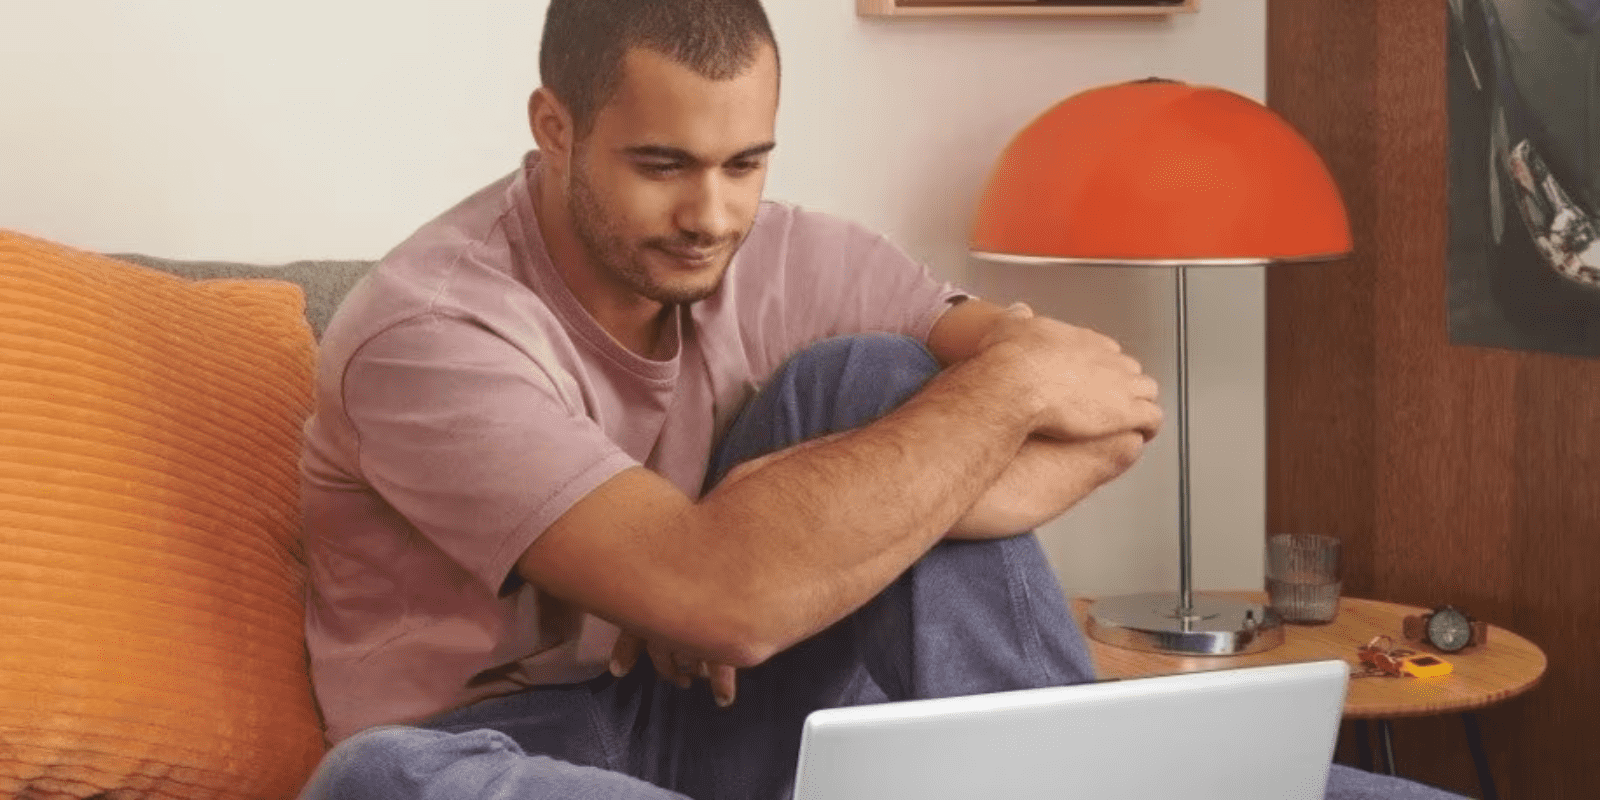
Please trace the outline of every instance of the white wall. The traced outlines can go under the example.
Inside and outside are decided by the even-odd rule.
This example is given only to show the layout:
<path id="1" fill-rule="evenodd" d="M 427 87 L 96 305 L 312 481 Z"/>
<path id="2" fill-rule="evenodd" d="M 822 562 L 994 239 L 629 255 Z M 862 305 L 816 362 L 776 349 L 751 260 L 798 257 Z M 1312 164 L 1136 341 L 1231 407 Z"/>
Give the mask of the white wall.
<path id="1" fill-rule="evenodd" d="M 523 102 L 536 80 L 536 47 L 545 0 L 289 0 L 252 4 L 181 0 L 30 2 L 0 1 L 0 225 L 91 249 L 268 262 L 307 257 L 376 257 L 439 210 L 510 169 L 530 142 L 523 123 Z M 999 300 L 1026 299 L 1040 311 L 1098 328 L 1120 339 L 1170 390 L 1173 361 L 1171 276 L 1161 272 L 1049 271 L 973 263 L 964 253 L 967 220 L 990 163 L 1012 133 L 1056 100 L 1092 85 L 1155 75 L 1220 85 L 1260 99 L 1265 83 L 1265 0 L 1206 0 L 1199 13 L 1167 20 L 860 20 L 851 0 L 767 0 L 786 63 L 783 105 L 769 195 L 855 218 L 886 233 L 940 274 Z M 1255 270 L 1195 274 L 1191 281 L 1191 378 L 1197 587 L 1259 587 L 1264 499 L 1262 281 Z M 1068 591 L 1127 591 L 1176 587 L 1176 439 L 1171 424 L 1134 470 L 1041 532 Z"/>

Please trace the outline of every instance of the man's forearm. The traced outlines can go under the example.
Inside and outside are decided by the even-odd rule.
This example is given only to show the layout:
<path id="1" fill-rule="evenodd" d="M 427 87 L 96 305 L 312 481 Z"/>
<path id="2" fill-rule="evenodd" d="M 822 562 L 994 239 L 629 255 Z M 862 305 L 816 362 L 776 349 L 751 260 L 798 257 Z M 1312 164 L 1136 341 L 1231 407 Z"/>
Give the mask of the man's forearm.
<path id="1" fill-rule="evenodd" d="M 1101 486 L 1119 476 L 1135 463 L 1142 449 L 1143 439 L 1139 434 L 1131 432 L 1094 440 L 1067 442 L 1036 435 L 1027 441 L 1010 464 L 951 529 L 947 538 L 976 539 L 1004 537 L 1029 531 L 1059 516 Z"/>
<path id="2" fill-rule="evenodd" d="M 1027 389 L 1003 365 L 977 360 L 940 374 L 895 412 L 861 429 L 817 443 L 788 450 L 730 478 L 694 507 L 688 524 L 695 529 L 724 532 L 721 543 L 698 555 L 718 562 L 711 572 L 737 578 L 743 588 L 735 592 L 761 632 L 761 651 L 747 655 L 745 661 L 757 661 L 815 633 L 860 607 L 932 547 L 1011 463 L 1033 426 L 1028 412 L 1015 398 Z"/>

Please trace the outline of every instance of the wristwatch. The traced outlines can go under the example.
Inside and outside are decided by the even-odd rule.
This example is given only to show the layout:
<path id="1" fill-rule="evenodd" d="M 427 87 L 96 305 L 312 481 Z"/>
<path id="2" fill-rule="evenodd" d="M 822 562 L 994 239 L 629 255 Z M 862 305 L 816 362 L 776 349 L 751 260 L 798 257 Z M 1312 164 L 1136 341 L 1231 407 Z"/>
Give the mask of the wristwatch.
<path id="1" fill-rule="evenodd" d="M 1474 619 L 1458 608 L 1443 604 L 1427 614 L 1406 616 L 1403 621 L 1403 632 L 1407 639 L 1423 641 L 1441 651 L 1451 653 L 1459 651 L 1469 646 L 1485 644 L 1488 633 L 1488 624 Z"/>

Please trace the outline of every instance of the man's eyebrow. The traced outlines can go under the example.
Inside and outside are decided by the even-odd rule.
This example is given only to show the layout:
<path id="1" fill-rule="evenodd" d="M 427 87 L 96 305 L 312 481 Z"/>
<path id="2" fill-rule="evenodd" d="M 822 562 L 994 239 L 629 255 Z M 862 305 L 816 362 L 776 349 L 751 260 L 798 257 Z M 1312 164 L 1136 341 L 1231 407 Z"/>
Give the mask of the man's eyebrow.
<path id="1" fill-rule="evenodd" d="M 636 145 L 623 148 L 622 152 L 635 158 L 648 158 L 693 163 L 702 163 L 698 157 L 684 149 L 660 145 Z M 734 161 L 753 158 L 768 153 L 776 147 L 776 142 L 769 141 L 740 151 L 727 161 Z"/>
<path id="2" fill-rule="evenodd" d="M 774 150 L 777 142 L 769 141 L 738 152 L 731 160 L 737 160 L 753 158 L 759 156 L 764 155 Z"/>

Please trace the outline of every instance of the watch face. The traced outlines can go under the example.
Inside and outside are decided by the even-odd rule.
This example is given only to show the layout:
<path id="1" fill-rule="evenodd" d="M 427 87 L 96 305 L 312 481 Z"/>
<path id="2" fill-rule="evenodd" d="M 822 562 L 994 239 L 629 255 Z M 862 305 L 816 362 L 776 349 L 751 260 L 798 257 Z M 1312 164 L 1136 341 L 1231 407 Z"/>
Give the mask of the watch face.
<path id="1" fill-rule="evenodd" d="M 1432 614 L 1427 623 L 1427 638 L 1431 644 L 1443 651 L 1452 652 L 1462 649 L 1468 644 L 1472 632 L 1470 622 L 1463 613 L 1453 608 L 1444 608 Z"/>

